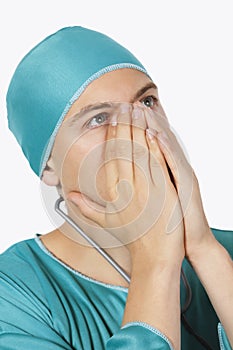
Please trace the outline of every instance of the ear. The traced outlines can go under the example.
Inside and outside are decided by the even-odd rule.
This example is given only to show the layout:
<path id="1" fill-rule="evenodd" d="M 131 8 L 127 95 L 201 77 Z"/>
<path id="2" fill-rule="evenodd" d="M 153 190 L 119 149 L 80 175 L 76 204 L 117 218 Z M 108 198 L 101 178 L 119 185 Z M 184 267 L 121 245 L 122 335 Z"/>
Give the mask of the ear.
<path id="1" fill-rule="evenodd" d="M 58 177 L 55 171 L 55 170 L 52 158 L 51 157 L 48 161 L 46 166 L 43 172 L 41 180 L 47 185 L 50 186 L 58 186 L 60 182 Z"/>

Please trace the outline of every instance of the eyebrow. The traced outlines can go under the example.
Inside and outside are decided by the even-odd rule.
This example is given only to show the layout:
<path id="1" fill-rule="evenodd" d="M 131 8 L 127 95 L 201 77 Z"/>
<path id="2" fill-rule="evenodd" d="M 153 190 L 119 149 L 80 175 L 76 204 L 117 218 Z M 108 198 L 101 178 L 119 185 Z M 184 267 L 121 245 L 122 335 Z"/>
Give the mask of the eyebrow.
<path id="1" fill-rule="evenodd" d="M 150 82 L 139 90 L 138 91 L 134 96 L 132 100 L 129 102 L 133 103 L 134 102 L 146 92 L 147 90 L 152 89 L 158 90 L 157 86 L 154 84 L 156 83 Z"/>
<path id="2" fill-rule="evenodd" d="M 95 104 L 91 104 L 84 107 L 78 112 L 69 118 L 68 126 L 72 126 L 74 124 L 84 116 L 85 116 L 86 112 L 90 112 L 96 110 L 98 110 L 104 108 L 111 108 L 113 104 L 109 103 L 105 102 L 106 103 L 101 103 L 97 105 Z M 152 82 L 150 82 L 139 90 L 137 92 L 134 96 L 130 102 L 131 103 L 133 103 L 147 91 L 147 90 L 152 89 L 158 90 L 157 86 Z M 78 120 L 77 118 L 78 115 Z"/>
<path id="3" fill-rule="evenodd" d="M 86 115 L 87 112 L 90 112 L 95 110 L 99 110 L 103 108 L 111 108 L 112 106 L 112 104 L 110 103 L 104 102 L 106 103 L 101 103 L 97 105 L 95 104 L 91 104 L 84 107 L 78 112 L 74 114 L 74 115 L 70 117 L 68 122 L 68 126 L 71 126 L 81 119 L 82 117 Z"/>

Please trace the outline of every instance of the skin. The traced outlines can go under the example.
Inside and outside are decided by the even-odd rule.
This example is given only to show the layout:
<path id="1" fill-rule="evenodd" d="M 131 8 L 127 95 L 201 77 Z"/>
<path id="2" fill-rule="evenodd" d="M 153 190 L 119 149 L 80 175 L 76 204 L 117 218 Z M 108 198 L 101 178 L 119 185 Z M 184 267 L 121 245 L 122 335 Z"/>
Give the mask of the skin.
<path id="1" fill-rule="evenodd" d="M 61 127 L 56 138 L 51 157 L 48 163 L 49 170 L 44 171 L 42 179 L 48 185 L 55 186 L 62 182 L 62 194 L 65 199 L 69 192 L 78 189 L 76 178 L 72 175 L 78 173 L 79 166 L 81 162 L 92 148 L 101 143 L 106 139 L 106 127 L 103 127 L 82 131 L 78 124 L 78 135 L 83 135 L 74 146 L 70 150 L 70 144 L 72 140 L 65 137 L 65 129 Z M 87 242 L 79 238 L 79 244 L 69 239 L 60 232 L 68 231 L 72 235 L 70 228 L 66 224 L 61 228 L 53 231 L 43 236 L 42 241 L 55 255 L 60 257 L 66 263 L 89 276 L 105 282 L 128 287 L 128 283 L 92 248 L 87 246 Z M 130 69 L 122 69 L 105 74 L 101 77 L 90 84 L 79 98 L 73 105 L 66 116 L 64 124 L 84 107 L 87 105 L 108 101 L 118 102 L 120 101 L 131 102 L 134 95 L 143 87 L 152 82 L 145 74 L 138 71 Z M 131 270 L 131 261 L 129 252 L 127 248 L 123 246 L 118 248 L 110 248 L 106 250 L 125 270 L 129 275 Z M 96 196 L 92 193 L 92 199 L 107 198 L 104 174 L 100 172 L 99 177 L 97 182 L 100 196 Z M 152 95 L 158 98 L 158 90 L 151 88 L 138 98 L 135 102 L 139 101 L 148 96 Z M 95 163 L 100 164 L 104 161 L 98 153 L 99 160 Z M 69 151 L 64 164 L 61 164 L 68 149 Z M 164 113 L 163 108 L 159 102 L 159 110 Z M 74 212 L 78 215 L 78 210 L 73 207 Z M 61 174 L 61 167 L 63 170 L 63 177 Z M 89 194 L 87 185 L 87 191 L 83 193 Z M 77 262 L 77 256 L 79 256 L 79 260 Z M 97 266 L 94 271 L 93 266 Z"/>
<path id="2" fill-rule="evenodd" d="M 233 345 L 233 323 L 232 319 L 233 303 L 233 268 L 232 261 L 227 252 L 215 239 L 208 224 L 203 208 L 198 181 L 193 170 L 187 160 L 174 134 L 165 121 L 167 117 L 159 102 L 156 109 L 156 118 L 152 119 L 146 115 L 146 124 L 152 129 L 159 131 L 153 142 L 147 140 L 149 149 L 157 156 L 164 171 L 166 167 L 161 159 L 166 159 L 174 179 L 166 182 L 170 192 L 175 189 L 179 200 L 179 205 L 183 213 L 183 226 L 179 228 L 179 233 L 168 239 L 163 236 L 155 235 L 156 231 L 152 229 L 147 235 L 130 245 L 106 249 L 110 254 L 131 276 L 128 299 L 122 324 L 139 319 L 156 327 L 167 335 L 176 349 L 180 349 L 179 298 L 179 282 L 181 265 L 184 253 L 196 271 L 209 297 L 228 336 L 231 345 Z M 65 132 L 61 129 L 56 139 L 52 155 L 48 164 L 50 168 L 43 173 L 43 181 L 51 186 L 61 184 L 61 191 L 73 213 L 79 213 L 84 218 L 104 228 L 106 215 L 96 217 L 96 212 L 87 205 L 88 201 L 96 202 L 101 207 L 106 200 L 112 199 L 104 169 L 99 172 L 98 185 L 98 195 L 86 187 L 82 193 L 87 196 L 81 197 L 76 179 L 72 174 L 77 174 L 82 160 L 93 147 L 102 144 L 111 131 L 111 127 L 103 126 L 83 134 L 82 138 L 68 150 L 64 163 L 64 149 L 66 153 L 71 142 L 66 141 Z M 89 276 L 103 282 L 127 286 L 126 282 L 113 269 L 108 263 L 104 261 L 94 249 L 75 242 L 60 233 L 59 229 L 41 237 L 48 249 L 67 264 Z M 67 115 L 66 120 L 86 105 L 99 102 L 112 101 L 119 101 L 132 102 L 132 98 L 138 90 L 150 82 L 149 78 L 142 73 L 134 70 L 124 69 L 106 74 L 90 84 L 80 98 L 76 101 Z M 135 102 L 142 103 L 144 97 L 152 95 L 158 98 L 158 90 L 150 89 Z M 174 247 L 179 247 L 177 256 L 166 254 L 163 249 L 158 249 L 166 245 L 165 251 L 172 252 Z M 95 166 L 103 161 L 103 152 L 99 151 Z M 167 286 L 173 286 L 174 293 L 172 297 L 168 296 Z M 150 304 L 154 304 L 159 312 L 155 316 Z M 157 250 L 157 254 L 151 254 L 151 246 Z M 167 310 L 174 310 L 173 319 Z M 142 297 L 140 285 L 145 286 Z M 117 126 L 118 134 L 124 132 Z M 143 260 L 141 252 L 144 248 Z M 184 235 L 182 240 L 182 227 Z"/>

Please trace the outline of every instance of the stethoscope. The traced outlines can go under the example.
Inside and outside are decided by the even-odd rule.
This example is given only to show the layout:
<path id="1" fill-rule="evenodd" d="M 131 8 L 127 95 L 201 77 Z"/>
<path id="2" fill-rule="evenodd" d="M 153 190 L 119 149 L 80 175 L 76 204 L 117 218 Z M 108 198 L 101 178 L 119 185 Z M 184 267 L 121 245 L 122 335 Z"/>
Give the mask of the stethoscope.
<path id="1" fill-rule="evenodd" d="M 115 262 L 104 250 L 77 225 L 60 207 L 60 204 L 64 201 L 63 197 L 60 196 L 55 203 L 55 211 L 69 224 L 87 241 L 116 269 L 123 277 L 129 284 L 130 282 L 130 278 L 126 272 L 120 267 L 120 265 Z"/>
<path id="2" fill-rule="evenodd" d="M 84 232 L 61 208 L 61 204 L 65 199 L 61 196 L 55 201 L 55 211 L 73 228 L 90 244 L 115 268 L 128 283 L 130 283 L 130 276 L 124 271 L 120 265 L 115 262 L 113 258 L 106 253 L 104 249 L 100 247 L 97 243 Z M 189 333 L 195 336 L 196 339 L 208 350 L 213 350 L 207 342 L 200 336 L 195 332 L 187 320 L 184 314 L 189 307 L 192 299 L 192 291 L 188 281 L 182 268 L 181 269 L 181 277 L 183 281 L 185 287 L 186 293 L 185 303 L 181 310 L 181 318 L 185 327 Z"/>

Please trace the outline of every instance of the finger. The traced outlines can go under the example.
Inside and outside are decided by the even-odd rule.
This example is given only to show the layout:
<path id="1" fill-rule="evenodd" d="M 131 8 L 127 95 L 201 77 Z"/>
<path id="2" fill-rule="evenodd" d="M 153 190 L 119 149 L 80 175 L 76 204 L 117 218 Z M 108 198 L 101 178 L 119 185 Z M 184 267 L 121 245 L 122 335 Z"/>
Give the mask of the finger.
<path id="1" fill-rule="evenodd" d="M 131 124 L 131 118 L 132 106 L 126 103 L 121 105 L 121 109 L 120 107 L 117 117 L 116 136 L 116 149 L 117 167 L 118 171 L 119 181 L 124 180 L 130 184 L 132 184 L 133 178 L 132 152 Z"/>
<path id="2" fill-rule="evenodd" d="M 195 176 L 194 172 L 191 166 L 186 159 L 183 152 L 177 152 L 176 149 L 181 149 L 180 144 L 179 146 L 177 140 L 173 142 L 173 138 L 175 138 L 175 134 L 172 134 L 172 140 L 170 134 L 164 136 L 159 133 L 158 136 L 158 140 L 162 151 L 166 159 L 173 176 L 174 181 L 180 204 L 182 209 L 183 214 L 184 218 L 189 207 L 190 200 L 191 200 L 195 181 L 194 183 Z"/>
<path id="3" fill-rule="evenodd" d="M 147 126 L 150 131 L 151 135 L 157 135 L 158 132 L 167 131 L 170 127 L 170 125 L 167 118 L 165 118 L 162 114 L 155 110 L 148 108 L 146 108 L 145 110 L 144 108 L 146 121 L 147 122 Z M 157 156 L 163 166 L 167 166 L 162 153 L 161 152 L 157 138 L 155 138 L 155 142 L 158 147 L 157 148 Z M 154 152 L 156 151 L 154 148 Z"/>
<path id="4" fill-rule="evenodd" d="M 149 164 L 150 174 L 152 181 L 154 185 L 159 187 L 162 188 L 165 186 L 169 179 L 167 172 L 167 168 L 166 165 L 165 160 L 157 142 L 155 135 L 153 134 L 152 133 L 150 129 L 146 129 L 146 136 L 148 144 L 149 152 Z"/>
<path id="5" fill-rule="evenodd" d="M 175 186 L 176 185 L 169 180 L 171 180 L 169 170 L 170 172 L 169 166 L 166 162 L 166 161 L 165 157 L 164 160 L 163 164 L 166 164 L 165 165 L 161 165 L 161 163 L 157 164 L 156 165 L 156 160 L 154 156 L 153 157 L 153 153 L 155 150 L 155 136 L 147 131 L 149 141 L 151 145 L 150 150 L 151 148 L 151 156 L 150 163 L 152 174 L 153 180 L 157 186 L 166 191 L 168 187 L 169 191 L 176 191 Z M 182 217 L 180 209 L 180 202 L 178 196 L 177 197 L 173 207 L 168 219 L 168 224 L 166 228 L 166 233 L 168 234 L 174 232 L 174 229 L 176 229 L 180 223 L 182 219 Z M 162 151 L 160 151 L 161 153 L 162 155 Z M 160 167 L 160 169 L 157 168 Z"/>
<path id="6" fill-rule="evenodd" d="M 151 150 L 153 154 L 160 163 L 164 166 L 165 166 L 164 158 L 159 147 L 159 145 L 156 137 L 155 137 L 160 130 L 162 130 L 160 126 L 156 123 L 156 121 L 157 120 L 152 120 L 153 117 L 155 119 L 155 116 L 151 114 L 151 110 L 147 108 L 146 109 L 144 108 L 143 110 L 146 122 L 146 129 L 149 129 L 146 131 L 147 141 L 149 138 L 150 142 L 149 145 Z"/>
<path id="7" fill-rule="evenodd" d="M 105 214 L 105 208 L 99 204 L 93 201 L 88 197 L 82 193 L 74 191 L 68 193 L 67 198 L 68 202 L 70 202 L 80 209 L 81 214 L 90 220 L 95 222 L 101 226 L 103 225 Z"/>
<path id="8" fill-rule="evenodd" d="M 106 185 L 107 193 L 109 197 L 110 200 L 115 198 L 117 193 L 116 188 L 118 181 L 119 181 L 117 165 L 116 160 L 116 138 L 115 140 L 116 132 L 116 128 L 117 118 L 116 120 L 117 115 L 115 113 L 107 129 L 105 147 L 105 160 L 104 165 L 105 171 Z"/>
<path id="9" fill-rule="evenodd" d="M 169 121 L 168 121 L 167 117 L 165 118 L 163 114 L 156 110 L 150 108 L 146 108 L 145 111 L 147 113 L 145 113 L 148 125 L 149 128 L 158 132 L 169 129 L 170 127 Z"/>
<path id="10" fill-rule="evenodd" d="M 166 163 L 169 164 L 168 171 L 170 177 L 174 177 L 176 172 L 177 175 L 177 170 L 176 161 L 181 161 L 184 163 L 187 161 L 184 154 L 182 149 L 179 144 L 174 134 L 171 129 L 171 125 L 168 122 L 168 118 L 165 119 L 163 115 L 154 110 L 148 109 L 146 111 L 146 118 L 148 125 L 149 129 L 152 129 L 152 134 L 156 129 L 155 135 L 157 136 L 162 135 L 166 135 L 161 140 L 161 142 L 159 143 L 161 151 L 162 151 L 161 147 L 163 147 L 163 151 L 167 151 L 166 153 L 162 152 L 164 156 Z M 169 154 L 168 141 L 170 140 L 169 144 L 171 152 L 173 148 L 173 152 Z M 159 139 L 156 137 L 157 141 Z"/>
<path id="11" fill-rule="evenodd" d="M 184 152 L 181 147 L 174 133 L 170 130 L 166 132 L 164 131 L 157 134 L 157 138 L 162 152 L 171 171 L 171 172 L 175 182 L 177 189 L 182 178 L 185 179 L 189 175 L 192 168 L 190 164 L 186 158 Z"/>
<path id="12" fill-rule="evenodd" d="M 146 126 L 146 122 L 144 114 L 143 109 L 135 105 L 132 114 L 132 144 L 133 148 L 132 152 L 133 160 L 133 173 L 134 181 L 139 181 L 138 170 L 142 170 L 147 179 L 150 175 L 149 158 L 149 153 L 148 144 L 145 135 Z"/>

